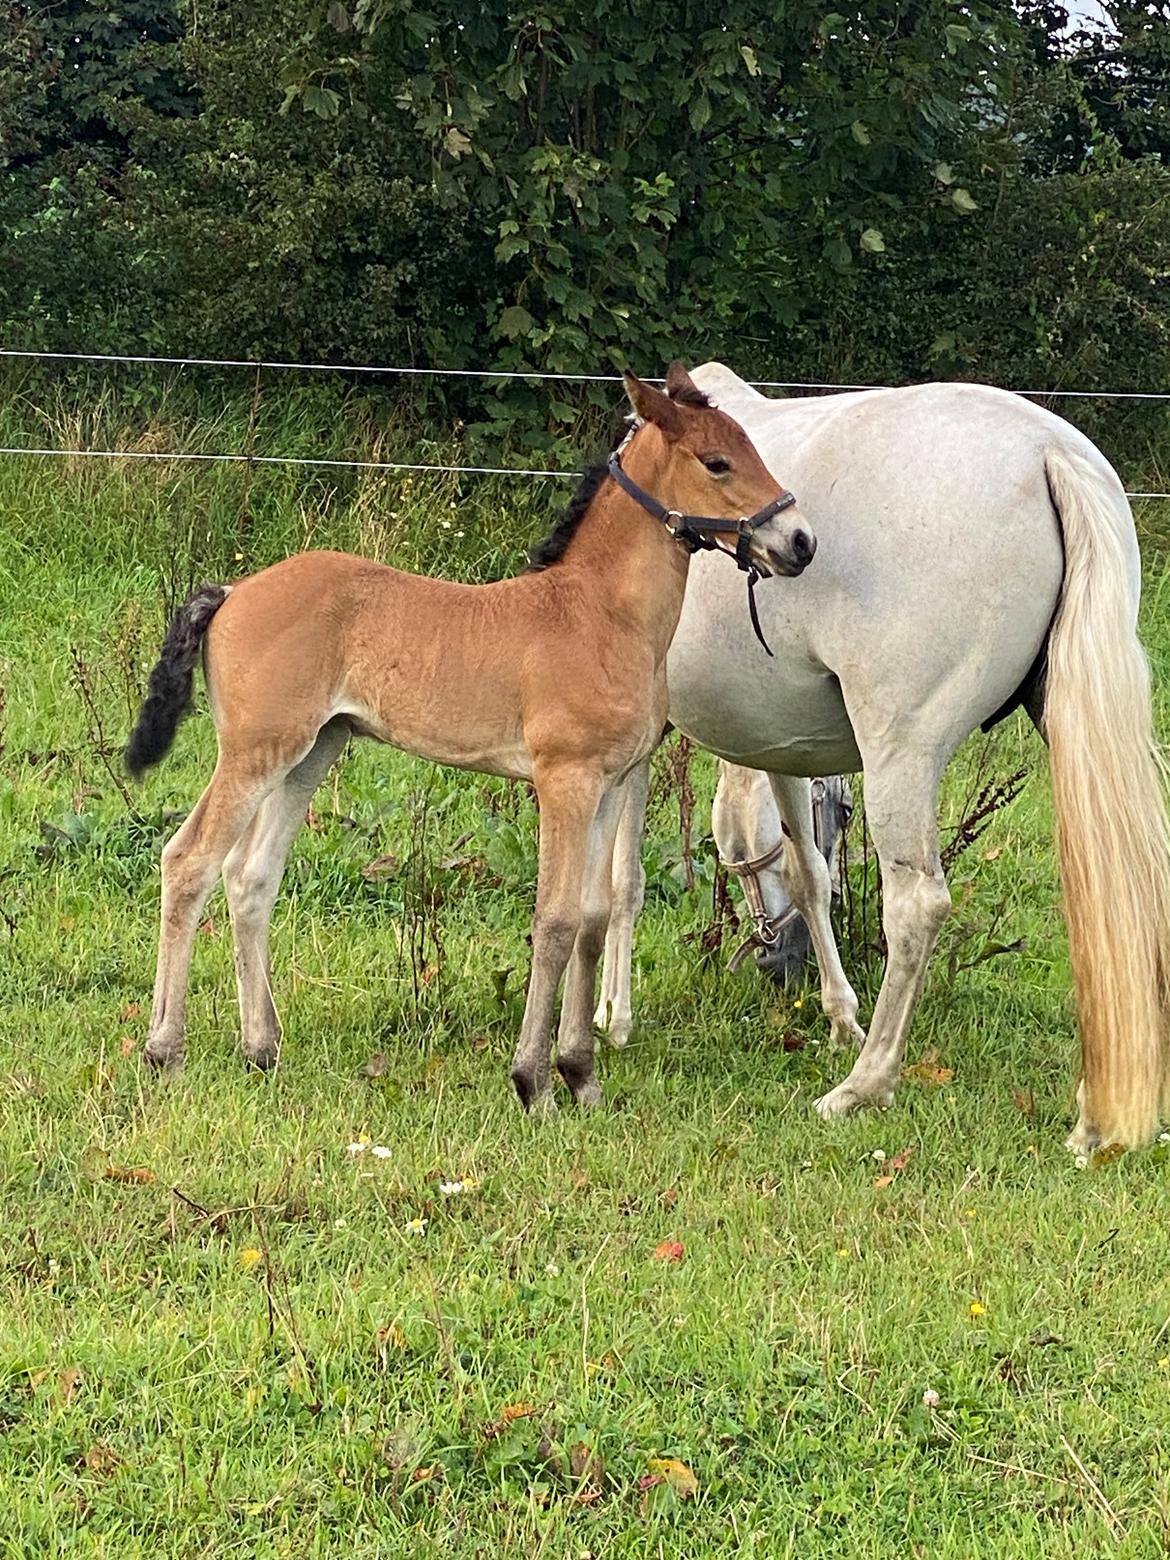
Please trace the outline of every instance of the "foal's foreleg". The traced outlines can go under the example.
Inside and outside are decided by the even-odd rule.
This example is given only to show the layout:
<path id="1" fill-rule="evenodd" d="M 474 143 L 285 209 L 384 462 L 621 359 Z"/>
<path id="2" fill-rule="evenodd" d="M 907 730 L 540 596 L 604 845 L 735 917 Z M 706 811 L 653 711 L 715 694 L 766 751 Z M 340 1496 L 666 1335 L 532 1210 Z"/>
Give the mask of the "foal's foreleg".
<path id="1" fill-rule="evenodd" d="M 632 1025 L 632 946 L 634 927 L 644 900 L 645 874 L 642 862 L 642 848 L 649 784 L 650 762 L 648 758 L 631 772 L 623 787 L 624 797 L 613 854 L 612 892 L 602 971 L 601 996 L 593 1021 L 599 1029 L 607 1031 L 610 1043 L 616 1047 L 626 1046 Z"/>
<path id="2" fill-rule="evenodd" d="M 579 1105 L 590 1106 L 600 1103 L 602 1095 L 595 1076 L 592 1016 L 596 986 L 596 969 L 605 942 L 610 919 L 615 836 L 622 813 L 625 788 L 615 788 L 602 796 L 590 832 L 588 854 L 583 874 L 580 921 L 567 974 L 558 1037 L 557 1068 Z"/>
<path id="3" fill-rule="evenodd" d="M 863 1044 L 866 1035 L 857 1022 L 858 1000 L 844 972 L 831 923 L 832 879 L 830 869 L 816 843 L 809 780 L 769 773 L 768 777 L 787 837 L 781 865 L 786 888 L 808 929 L 814 946 L 821 983 L 822 1007 L 831 1024 L 831 1043 L 840 1047 Z"/>
<path id="4" fill-rule="evenodd" d="M 554 768 L 538 767 L 534 777 L 540 805 L 539 867 L 535 914 L 532 931 L 533 956 L 523 1021 L 512 1068 L 512 1080 L 521 1101 L 527 1109 L 553 1110 L 550 1064 L 551 1032 L 557 990 L 575 943 L 581 917 L 582 891 L 592 827 L 605 786 L 598 771 L 560 765 Z"/>
<path id="5" fill-rule="evenodd" d="M 178 1071 L 183 1061 L 187 985 L 194 940 L 200 917 L 228 852 L 252 819 L 274 779 L 226 762 L 222 755 L 214 776 L 191 814 L 164 848 L 161 865 L 162 881 L 160 942 L 149 1037 L 143 1055 L 152 1065 Z"/>
<path id="6" fill-rule="evenodd" d="M 302 824 L 311 798 L 347 740 L 349 729 L 343 722 L 324 726 L 312 750 L 264 800 L 250 826 L 232 849 L 223 865 L 223 880 L 233 927 L 243 1046 L 246 1061 L 260 1068 L 274 1067 L 279 1057 L 281 1027 L 272 996 L 269 939 L 270 920 L 291 845 Z"/>

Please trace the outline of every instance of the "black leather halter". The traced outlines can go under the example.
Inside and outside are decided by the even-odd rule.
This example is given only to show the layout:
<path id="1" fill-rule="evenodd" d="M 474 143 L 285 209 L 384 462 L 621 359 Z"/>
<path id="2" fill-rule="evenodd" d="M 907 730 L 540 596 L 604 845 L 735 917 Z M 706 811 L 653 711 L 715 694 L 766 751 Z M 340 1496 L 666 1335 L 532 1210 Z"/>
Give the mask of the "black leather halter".
<path id="1" fill-rule="evenodd" d="M 701 550 L 721 550 L 734 557 L 739 569 L 747 575 L 749 611 L 753 628 L 757 638 L 769 656 L 773 655 L 762 634 L 754 593 L 759 578 L 770 577 L 770 571 L 759 566 L 750 556 L 749 545 L 755 531 L 796 502 L 795 495 L 784 489 L 768 504 L 750 516 L 731 519 L 691 515 L 667 508 L 628 476 L 621 464 L 620 449 L 609 455 L 608 473 L 629 496 L 664 526 L 675 540 L 691 553 Z M 737 537 L 734 550 L 720 546 L 708 533 Z"/>

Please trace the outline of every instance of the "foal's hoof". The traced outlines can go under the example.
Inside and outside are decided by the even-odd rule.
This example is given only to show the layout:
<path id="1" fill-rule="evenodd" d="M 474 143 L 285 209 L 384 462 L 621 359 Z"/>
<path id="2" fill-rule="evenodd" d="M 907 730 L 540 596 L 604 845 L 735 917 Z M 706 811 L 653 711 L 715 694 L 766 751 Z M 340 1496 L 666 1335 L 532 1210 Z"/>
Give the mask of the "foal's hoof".
<path id="1" fill-rule="evenodd" d="M 557 1066 L 562 1078 L 577 1104 L 587 1109 L 600 1104 L 603 1098 L 602 1091 L 593 1071 L 592 1060 L 585 1066 L 580 1065 L 571 1058 L 558 1059 Z"/>
<path id="2" fill-rule="evenodd" d="M 863 1092 L 846 1080 L 824 1096 L 814 1102 L 814 1108 L 821 1119 L 828 1120 L 844 1118 L 864 1108 L 887 1108 L 894 1103 L 894 1088 L 882 1088 Z"/>
<path id="3" fill-rule="evenodd" d="M 510 1076 L 521 1104 L 528 1115 L 534 1119 L 545 1119 L 556 1114 L 557 1106 L 548 1081 L 540 1084 L 528 1073 L 520 1068 L 515 1068 Z"/>
<path id="4" fill-rule="evenodd" d="M 615 1049 L 623 1049 L 628 1045 L 632 1027 L 631 1023 L 618 1021 L 606 1033 L 608 1044 Z"/>
<path id="5" fill-rule="evenodd" d="M 184 1065 L 184 1055 L 181 1049 L 169 1049 L 165 1047 L 154 1047 L 149 1041 L 142 1054 L 145 1062 L 152 1071 L 162 1076 L 176 1076 L 182 1072 Z"/>

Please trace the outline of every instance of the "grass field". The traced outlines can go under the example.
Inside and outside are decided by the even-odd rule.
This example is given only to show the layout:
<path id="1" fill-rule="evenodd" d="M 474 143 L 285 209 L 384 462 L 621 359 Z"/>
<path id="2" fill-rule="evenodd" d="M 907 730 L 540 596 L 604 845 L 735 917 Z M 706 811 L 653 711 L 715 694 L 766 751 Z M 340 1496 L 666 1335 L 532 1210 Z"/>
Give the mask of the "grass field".
<path id="1" fill-rule="evenodd" d="M 277 999 L 287 1028 L 282 1069 L 263 1078 L 241 1068 L 226 911 L 214 900 L 197 944 L 185 1076 L 164 1085 L 139 1066 L 155 955 L 159 847 L 208 774 L 213 742 L 205 716 L 185 725 L 172 759 L 126 802 L 116 757 L 172 599 L 192 578 L 249 571 L 306 542 L 357 548 L 403 564 L 474 579 L 513 569 L 549 522 L 556 494 L 478 487 L 461 506 L 453 483 L 254 473 L 219 468 L 0 461 L 0 1143 L 0 1555 L 547 1557 L 1151 1555 L 1170 1546 L 1170 1268 L 1166 1230 L 1167 1146 L 1078 1172 L 1064 1150 L 1076 1053 L 1042 750 L 1023 723 L 1008 722 L 989 755 L 962 754 L 947 788 L 947 829 L 964 813 L 975 775 L 1030 767 L 1024 793 L 955 864 L 953 916 L 911 1039 L 910 1073 L 892 1110 L 826 1127 L 810 1104 L 840 1074 L 813 991 L 782 993 L 700 951 L 712 915 L 708 760 L 695 760 L 697 890 L 680 890 L 677 800 L 661 768 L 648 845 L 651 891 L 636 950 L 637 1033 L 629 1051 L 601 1055 L 608 1110 L 535 1125 L 511 1098 L 507 1067 L 521 1012 L 534 862 L 534 810 L 524 790 L 360 748 L 321 793 L 293 857 L 274 925 Z M 236 411 L 194 428 L 156 399 L 148 416 L 104 401 L 84 419 L 36 398 L 0 412 L 5 444 L 43 414 L 45 440 L 231 447 Z M 1139 514 L 1148 567 L 1146 631 L 1162 686 L 1170 672 L 1164 513 Z M 284 406 L 270 448 L 341 451 L 336 416 L 310 401 Z M 853 835 L 851 967 L 869 1011 L 879 972 L 861 922 L 861 840 Z M 367 421 L 346 448 L 388 451 Z"/>

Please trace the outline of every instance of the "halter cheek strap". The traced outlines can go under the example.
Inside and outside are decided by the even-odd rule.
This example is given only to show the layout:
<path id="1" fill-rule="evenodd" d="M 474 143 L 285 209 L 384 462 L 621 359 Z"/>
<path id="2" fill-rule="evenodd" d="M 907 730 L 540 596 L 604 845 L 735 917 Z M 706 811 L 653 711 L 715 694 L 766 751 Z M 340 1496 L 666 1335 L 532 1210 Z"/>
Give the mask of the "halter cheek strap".
<path id="1" fill-rule="evenodd" d="M 759 579 L 770 575 L 752 559 L 749 549 L 754 532 L 796 502 L 795 495 L 784 489 L 768 504 L 750 516 L 733 519 L 692 515 L 669 509 L 629 477 L 621 465 L 619 449 L 609 456 L 608 473 L 628 495 L 664 526 L 675 540 L 691 553 L 701 550 L 719 550 L 731 553 L 741 571 L 747 574 L 749 612 L 754 632 L 768 655 L 774 655 L 764 638 L 759 620 L 754 590 Z M 711 533 L 737 537 L 733 553 L 713 541 Z"/>

